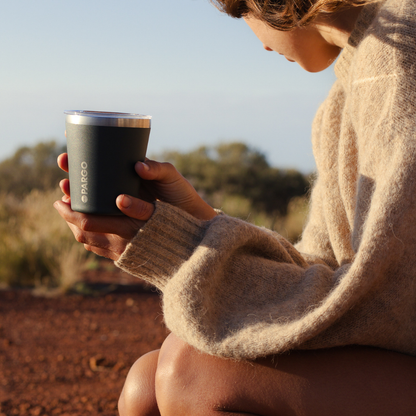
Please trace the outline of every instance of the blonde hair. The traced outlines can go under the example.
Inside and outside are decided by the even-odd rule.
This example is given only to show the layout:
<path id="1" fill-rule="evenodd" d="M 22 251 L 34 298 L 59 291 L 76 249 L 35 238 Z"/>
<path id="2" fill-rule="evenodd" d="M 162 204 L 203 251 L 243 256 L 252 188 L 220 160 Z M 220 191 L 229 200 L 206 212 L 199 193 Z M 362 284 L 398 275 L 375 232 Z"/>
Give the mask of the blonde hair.
<path id="1" fill-rule="evenodd" d="M 343 10 L 353 7 L 358 7 L 380 0 L 281 0 L 211 0 L 212 3 L 220 10 L 235 18 L 240 18 L 246 16 L 254 17 L 263 21 L 277 30 L 288 31 L 298 27 L 306 26 L 313 22 L 317 17 L 328 16 L 337 12 Z"/>

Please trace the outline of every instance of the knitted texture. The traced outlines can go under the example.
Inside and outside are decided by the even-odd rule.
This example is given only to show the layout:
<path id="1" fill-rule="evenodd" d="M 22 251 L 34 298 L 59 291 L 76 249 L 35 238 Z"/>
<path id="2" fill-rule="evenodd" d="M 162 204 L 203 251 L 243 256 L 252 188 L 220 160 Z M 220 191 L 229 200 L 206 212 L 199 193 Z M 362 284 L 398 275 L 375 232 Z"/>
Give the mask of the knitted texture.
<path id="1" fill-rule="evenodd" d="M 294 349 L 324 348 L 354 344 L 375 346 L 416 355 L 416 69 L 416 8 L 413 0 L 389 0 L 364 7 L 354 30 L 335 67 L 337 79 L 326 101 L 321 105 L 313 125 L 313 147 L 318 173 L 311 197 L 310 215 L 300 242 L 295 247 L 278 234 L 222 214 L 209 221 L 200 221 L 172 206 L 158 201 L 153 216 L 132 241 L 117 263 L 119 267 L 156 285 L 162 291 L 165 322 L 171 331 L 188 343 L 209 354 L 239 359 L 261 357 Z"/>

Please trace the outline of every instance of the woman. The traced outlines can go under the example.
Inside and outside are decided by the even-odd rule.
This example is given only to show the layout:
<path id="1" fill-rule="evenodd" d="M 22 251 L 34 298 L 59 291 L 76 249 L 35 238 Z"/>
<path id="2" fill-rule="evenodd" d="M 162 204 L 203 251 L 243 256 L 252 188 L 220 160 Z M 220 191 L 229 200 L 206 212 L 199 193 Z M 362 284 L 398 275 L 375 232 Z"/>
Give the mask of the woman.
<path id="1" fill-rule="evenodd" d="M 119 401 L 120 415 L 208 415 L 222 413 L 265 415 L 410 415 L 416 408 L 416 290 L 416 117 L 415 22 L 415 5 L 411 0 L 359 1 L 310 1 L 220 0 L 219 7 L 230 15 L 243 18 L 263 43 L 266 50 L 274 50 L 311 72 L 322 71 L 340 55 L 335 67 L 337 80 L 318 112 L 313 125 L 313 146 L 318 174 L 312 193 L 310 215 L 300 242 L 295 247 L 276 234 L 216 212 L 204 202 L 171 165 L 154 162 L 138 163 L 135 170 L 148 184 L 156 203 L 119 195 L 117 205 L 128 217 L 107 219 L 71 212 L 68 181 L 60 183 L 65 197 L 54 205 L 86 248 L 116 261 L 117 266 L 154 284 L 162 291 L 165 322 L 172 332 L 160 349 L 141 357 L 131 369 Z M 67 155 L 61 155 L 58 164 L 66 171 Z"/>

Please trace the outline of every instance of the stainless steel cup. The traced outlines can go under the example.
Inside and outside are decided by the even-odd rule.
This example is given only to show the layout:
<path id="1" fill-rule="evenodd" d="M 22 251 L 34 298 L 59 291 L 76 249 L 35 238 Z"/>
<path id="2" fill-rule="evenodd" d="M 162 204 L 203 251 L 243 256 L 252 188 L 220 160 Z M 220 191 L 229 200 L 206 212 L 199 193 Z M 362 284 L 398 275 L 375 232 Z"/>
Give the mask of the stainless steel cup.
<path id="1" fill-rule="evenodd" d="M 88 111 L 65 111 L 66 119 L 66 131 L 69 171 L 71 202 L 71 208 L 75 211 L 92 214 L 107 215 L 123 215 L 114 202 L 119 194 L 126 194 L 137 197 L 140 189 L 140 180 L 134 169 L 135 162 L 145 160 L 152 117 L 137 114 Z"/>

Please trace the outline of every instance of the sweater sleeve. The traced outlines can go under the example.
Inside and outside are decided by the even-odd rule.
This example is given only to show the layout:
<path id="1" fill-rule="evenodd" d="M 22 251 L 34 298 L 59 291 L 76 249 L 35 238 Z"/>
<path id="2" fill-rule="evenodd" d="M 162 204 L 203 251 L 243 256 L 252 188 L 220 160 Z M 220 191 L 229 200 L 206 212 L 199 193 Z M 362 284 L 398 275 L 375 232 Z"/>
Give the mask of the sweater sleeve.
<path id="1" fill-rule="evenodd" d="M 210 354 L 238 358 L 254 358 L 289 349 L 299 343 L 299 335 L 293 336 L 295 327 L 301 326 L 302 338 L 313 336 L 314 332 L 312 324 L 307 335 L 304 330 L 308 325 L 305 319 L 311 307 L 324 301 L 333 286 L 334 276 L 333 270 L 324 264 L 309 265 L 295 248 L 280 235 L 225 215 L 220 215 L 208 222 L 200 221 L 180 210 L 162 202 L 157 202 L 154 215 L 129 245 L 117 264 L 121 268 L 153 284 L 163 292 L 163 303 L 165 319 L 168 328 L 190 344 Z"/>
<path id="2" fill-rule="evenodd" d="M 279 235 L 222 214 L 207 222 L 202 222 L 167 204 L 158 202 L 154 215 L 134 239 L 118 262 L 119 267 L 156 285 L 163 294 L 163 306 L 165 321 L 169 329 L 189 344 L 209 354 L 240 359 L 254 358 L 282 352 L 295 348 L 323 348 L 355 343 L 380 346 L 409 352 L 409 339 L 403 340 L 404 327 L 398 325 L 390 314 L 393 303 L 383 297 L 383 274 L 391 259 L 383 260 L 384 250 L 378 252 L 372 243 L 368 250 L 363 250 L 353 264 L 347 263 L 334 270 L 325 264 L 308 264 L 294 247 Z M 365 257 L 374 255 L 378 258 L 376 264 Z M 413 339 L 411 354 L 416 352 Z M 366 281 L 362 276 L 370 276 Z"/>

